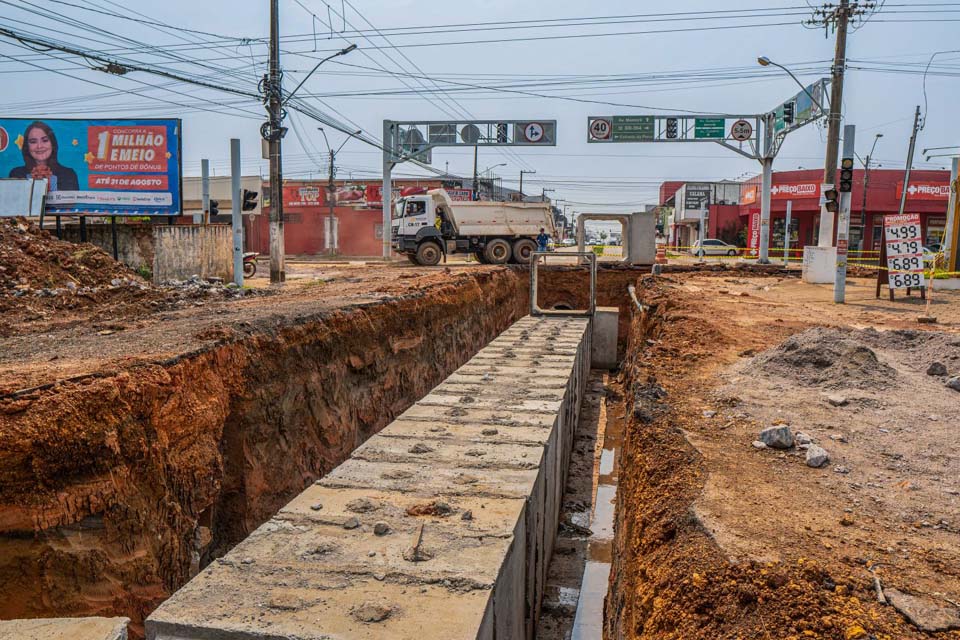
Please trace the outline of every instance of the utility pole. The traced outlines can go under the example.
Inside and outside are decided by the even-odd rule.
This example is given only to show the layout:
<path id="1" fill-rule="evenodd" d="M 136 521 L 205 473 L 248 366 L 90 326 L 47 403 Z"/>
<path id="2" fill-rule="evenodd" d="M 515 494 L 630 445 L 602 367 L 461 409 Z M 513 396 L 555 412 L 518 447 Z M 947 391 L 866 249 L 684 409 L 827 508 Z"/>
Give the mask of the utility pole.
<path id="1" fill-rule="evenodd" d="M 908 192 L 910 175 L 911 173 L 917 135 L 920 128 L 920 106 L 918 105 L 915 112 L 915 117 L 909 145 L 905 171 L 904 180 L 899 209 L 899 214 L 903 215 Z"/>
<path id="2" fill-rule="evenodd" d="M 878 132 L 875 136 L 873 145 L 864 162 L 863 191 L 860 218 L 860 223 L 861 235 L 859 248 L 862 252 L 866 246 L 866 216 L 867 198 L 869 179 L 870 168 L 874 151 L 879 140 L 884 135 Z"/>
<path id="3" fill-rule="evenodd" d="M 209 189 L 210 185 L 209 178 L 209 159 L 202 159 L 201 162 L 202 199 L 202 221 L 204 225 L 209 224 L 210 208 L 210 193 Z"/>
<path id="4" fill-rule="evenodd" d="M 822 193 L 833 187 L 835 183 L 839 143 L 845 70 L 847 33 L 851 9 L 848 0 L 840 0 L 839 6 L 832 12 L 832 16 L 824 18 L 824 25 L 832 21 L 836 27 L 835 55 L 832 73 L 830 108 L 828 118 L 828 129 Z M 821 206 L 821 217 L 818 241 L 818 247 L 833 247 L 834 223 L 834 213 L 827 211 L 826 206 Z"/>
<path id="5" fill-rule="evenodd" d="M 335 178 L 335 151 L 329 148 L 329 167 L 327 192 L 328 208 L 328 218 L 326 232 L 326 239 L 327 249 L 332 252 L 337 248 L 338 240 L 336 231 L 335 212 L 335 199 L 336 189 L 334 180 Z"/>
<path id="6" fill-rule="evenodd" d="M 523 200 L 523 178 L 524 174 L 536 174 L 536 170 L 520 170 L 519 190 L 521 201 Z"/>
<path id="7" fill-rule="evenodd" d="M 244 284 L 243 257 L 242 200 L 240 139 L 230 139 L 231 159 L 231 219 L 233 246 L 233 266 L 234 276 L 233 281 L 237 286 L 242 288 Z"/>
<path id="8" fill-rule="evenodd" d="M 472 183 L 474 194 L 474 200 L 479 200 L 478 170 L 478 145 L 475 145 L 474 161 L 473 178 L 473 183 Z"/>
<path id="9" fill-rule="evenodd" d="M 281 139 L 283 135 L 282 122 L 282 96 L 279 51 L 279 0 L 270 0 L 270 38 L 269 75 L 264 81 L 264 92 L 269 119 L 260 133 L 269 141 L 270 185 L 270 210 L 269 229 L 270 251 L 270 279 L 272 284 L 284 283 L 285 279 L 285 257 L 283 215 L 282 152 Z"/>

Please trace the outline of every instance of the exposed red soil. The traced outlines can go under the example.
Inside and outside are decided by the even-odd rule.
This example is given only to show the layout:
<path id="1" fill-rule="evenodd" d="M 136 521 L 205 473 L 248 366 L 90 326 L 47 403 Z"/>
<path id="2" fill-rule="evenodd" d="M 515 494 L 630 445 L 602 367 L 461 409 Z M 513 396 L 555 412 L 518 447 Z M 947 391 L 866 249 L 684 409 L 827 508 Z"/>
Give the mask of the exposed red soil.
<path id="1" fill-rule="evenodd" d="M 672 274 L 660 279 L 644 278 L 638 289 L 648 313 L 634 313 L 623 371 L 629 423 L 620 462 L 614 558 L 610 593 L 605 604 L 606 637 L 610 639 L 677 640 L 754 639 L 894 640 L 960 637 L 957 631 L 925 635 L 890 606 L 877 603 L 871 567 L 888 587 L 912 590 L 904 575 L 917 572 L 949 594 L 957 588 L 955 568 L 929 561 L 943 554 L 925 532 L 905 533 L 902 527 L 874 527 L 863 536 L 858 523 L 842 522 L 847 504 L 828 489 L 846 476 L 827 470 L 808 469 L 801 459 L 751 449 L 758 425 L 747 416 L 736 416 L 739 399 L 719 397 L 715 392 L 724 381 L 717 375 L 743 357 L 777 345 L 790 336 L 816 325 L 872 324 L 884 328 L 916 328 L 917 302 L 892 304 L 854 299 L 846 306 L 833 305 L 823 290 L 775 279 L 719 279 L 701 274 Z M 727 486 L 720 528 L 703 520 L 700 508 L 707 486 Z M 947 330 L 960 329 L 960 299 L 951 299 L 936 310 Z M 878 522 L 895 522 L 899 517 L 879 505 L 870 512 Z M 877 548 L 896 547 L 906 537 L 911 554 L 877 554 Z M 739 554 L 731 553 L 730 536 L 737 536 Z M 871 283 L 859 281 L 850 285 L 865 290 Z M 705 409 L 717 410 L 717 417 L 705 418 Z"/>

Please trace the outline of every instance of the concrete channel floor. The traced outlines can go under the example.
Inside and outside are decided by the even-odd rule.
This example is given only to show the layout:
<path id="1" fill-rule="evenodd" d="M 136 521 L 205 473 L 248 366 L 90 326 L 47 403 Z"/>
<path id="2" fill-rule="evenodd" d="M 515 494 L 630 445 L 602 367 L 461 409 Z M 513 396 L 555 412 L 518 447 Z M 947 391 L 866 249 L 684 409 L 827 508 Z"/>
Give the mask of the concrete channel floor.
<path id="1" fill-rule="evenodd" d="M 358 448 L 345 463 L 312 485 L 224 557 L 209 566 L 147 618 L 147 637 L 154 640 L 289 639 L 307 640 L 367 638 L 391 639 L 532 638 L 553 545 L 576 423 L 590 365 L 589 321 L 582 318 L 526 318 L 521 319 L 389 426 Z"/>

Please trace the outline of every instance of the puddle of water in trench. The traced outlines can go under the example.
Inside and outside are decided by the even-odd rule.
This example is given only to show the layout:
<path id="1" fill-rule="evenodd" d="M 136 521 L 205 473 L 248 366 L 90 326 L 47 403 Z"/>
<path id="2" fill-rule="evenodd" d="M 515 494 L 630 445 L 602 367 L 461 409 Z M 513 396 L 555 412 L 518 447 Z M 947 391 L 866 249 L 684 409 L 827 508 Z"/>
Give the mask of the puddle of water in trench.
<path id="1" fill-rule="evenodd" d="M 614 533 L 614 515 L 617 486 L 616 465 L 621 443 L 623 421 L 616 408 L 609 405 L 604 397 L 605 412 L 603 446 L 595 472 L 597 476 L 597 485 L 589 527 L 593 534 L 588 538 L 587 559 L 581 584 L 575 619 L 570 640 L 600 640 L 603 636 L 603 604 L 608 590 Z"/>

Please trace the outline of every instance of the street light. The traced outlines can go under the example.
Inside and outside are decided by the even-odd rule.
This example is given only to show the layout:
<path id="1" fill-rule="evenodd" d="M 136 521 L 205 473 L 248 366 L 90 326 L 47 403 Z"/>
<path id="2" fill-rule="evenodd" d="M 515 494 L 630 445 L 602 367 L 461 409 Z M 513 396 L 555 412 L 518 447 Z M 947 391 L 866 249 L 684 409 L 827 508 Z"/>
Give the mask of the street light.
<path id="1" fill-rule="evenodd" d="M 357 44 L 352 44 L 347 47 L 321 60 L 317 64 L 284 100 L 281 104 L 281 106 L 285 106 L 293 97 L 294 95 L 322 64 L 336 57 L 348 54 L 357 48 Z"/>
<path id="2" fill-rule="evenodd" d="M 499 163 L 486 168 L 482 173 L 488 178 L 492 169 L 500 167 L 507 166 L 507 163 Z"/>
<path id="3" fill-rule="evenodd" d="M 765 56 L 761 56 L 757 58 L 757 62 L 762 66 L 775 66 L 785 71 L 797 84 L 804 91 L 814 104 L 819 108 L 821 112 L 825 111 L 824 107 L 814 97 L 789 69 L 782 65 L 771 60 Z"/>

